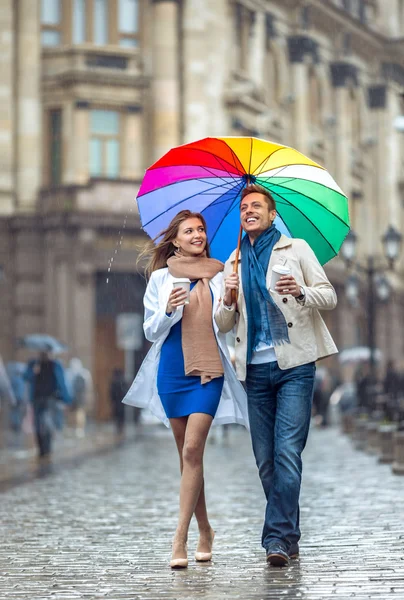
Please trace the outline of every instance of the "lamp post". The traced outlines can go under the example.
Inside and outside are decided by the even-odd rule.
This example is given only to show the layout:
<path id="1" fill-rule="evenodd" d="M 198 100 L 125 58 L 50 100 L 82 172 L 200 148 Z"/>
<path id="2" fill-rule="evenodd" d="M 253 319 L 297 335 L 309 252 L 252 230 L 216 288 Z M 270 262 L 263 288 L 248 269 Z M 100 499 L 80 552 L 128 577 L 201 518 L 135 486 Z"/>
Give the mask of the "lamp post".
<path id="1" fill-rule="evenodd" d="M 341 254 L 348 268 L 352 268 L 358 273 L 364 274 L 366 278 L 367 304 L 367 341 L 369 349 L 370 377 L 370 382 L 375 383 L 374 377 L 376 362 L 376 301 L 385 302 L 390 298 L 391 288 L 389 282 L 383 273 L 388 269 L 393 270 L 395 262 L 400 255 L 402 235 L 391 225 L 382 238 L 384 250 L 385 261 L 381 261 L 379 257 L 368 255 L 363 263 L 356 260 L 356 256 L 358 237 L 353 230 L 349 232 L 341 248 Z M 354 271 L 346 280 L 346 295 L 353 306 L 358 306 L 360 279 Z"/>

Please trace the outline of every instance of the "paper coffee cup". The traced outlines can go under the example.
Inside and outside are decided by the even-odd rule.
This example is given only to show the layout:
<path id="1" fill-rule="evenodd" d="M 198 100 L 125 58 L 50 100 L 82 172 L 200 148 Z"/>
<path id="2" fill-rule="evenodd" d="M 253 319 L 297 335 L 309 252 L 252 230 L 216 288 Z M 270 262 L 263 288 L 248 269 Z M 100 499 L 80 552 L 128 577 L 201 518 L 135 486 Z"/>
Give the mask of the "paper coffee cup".
<path id="1" fill-rule="evenodd" d="M 176 289 L 181 288 L 187 291 L 187 299 L 185 300 L 185 304 L 189 304 L 190 288 L 191 281 L 187 278 L 176 278 L 173 283 L 173 288 Z"/>
<path id="2" fill-rule="evenodd" d="M 276 289 L 275 288 L 276 284 L 282 275 L 289 275 L 291 272 L 289 267 L 282 265 L 274 265 L 272 269 L 270 285 L 270 291 L 278 293 Z"/>

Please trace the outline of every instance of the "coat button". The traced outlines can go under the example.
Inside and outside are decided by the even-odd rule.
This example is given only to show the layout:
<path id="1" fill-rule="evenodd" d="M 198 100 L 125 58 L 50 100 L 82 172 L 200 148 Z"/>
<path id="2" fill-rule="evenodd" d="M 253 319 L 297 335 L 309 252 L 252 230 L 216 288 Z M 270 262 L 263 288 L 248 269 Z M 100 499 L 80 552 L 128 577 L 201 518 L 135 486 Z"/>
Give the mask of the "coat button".
<path id="1" fill-rule="evenodd" d="M 284 302 L 282 303 L 287 303 L 288 301 L 288 300 L 285 296 L 282 301 Z"/>
<path id="2" fill-rule="evenodd" d="M 293 323 L 290 322 L 286 325 L 288 325 L 288 328 L 292 328 L 293 327 Z"/>
<path id="3" fill-rule="evenodd" d="M 236 339 L 237 343 L 240 343 L 240 339 L 238 336 Z"/>

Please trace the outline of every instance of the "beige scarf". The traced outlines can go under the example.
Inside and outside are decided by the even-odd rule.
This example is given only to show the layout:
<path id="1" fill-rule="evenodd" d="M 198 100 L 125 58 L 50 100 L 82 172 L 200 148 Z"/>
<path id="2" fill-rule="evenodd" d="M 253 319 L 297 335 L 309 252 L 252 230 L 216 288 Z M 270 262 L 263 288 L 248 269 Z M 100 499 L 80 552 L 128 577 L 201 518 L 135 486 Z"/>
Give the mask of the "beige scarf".
<path id="1" fill-rule="evenodd" d="M 191 376 L 200 376 L 202 385 L 223 375 L 224 372 L 212 323 L 212 301 L 209 280 L 224 269 L 223 263 L 215 259 L 204 257 L 182 257 L 177 254 L 166 261 L 170 274 L 177 278 L 188 278 L 192 281 L 198 280 L 190 295 L 190 303 L 184 306 L 182 321 L 182 347 L 184 356 L 185 374 Z"/>

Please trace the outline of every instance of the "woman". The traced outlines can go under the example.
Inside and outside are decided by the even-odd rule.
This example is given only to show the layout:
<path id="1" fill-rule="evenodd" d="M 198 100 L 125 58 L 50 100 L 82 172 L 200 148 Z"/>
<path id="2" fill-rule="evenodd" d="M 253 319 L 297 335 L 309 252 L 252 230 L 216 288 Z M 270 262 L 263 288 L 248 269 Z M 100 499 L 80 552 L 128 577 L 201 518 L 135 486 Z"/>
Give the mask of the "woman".
<path id="1" fill-rule="evenodd" d="M 147 408 L 172 428 L 179 454 L 181 474 L 179 519 L 173 542 L 171 568 L 187 567 L 187 537 L 192 514 L 196 516 L 200 535 L 195 558 L 198 562 L 211 560 L 214 533 L 208 518 L 204 494 L 203 457 L 206 439 L 213 420 L 220 424 L 235 422 L 248 426 L 246 395 L 233 370 L 224 335 L 219 332 L 213 317 L 219 301 L 222 283 L 223 263 L 211 258 L 207 241 L 206 224 L 202 215 L 185 210 L 178 213 L 167 228 L 158 236 L 159 242 L 153 247 L 146 271 L 150 277 L 144 298 L 145 312 L 144 332 L 147 339 L 154 343 L 124 401 L 131 405 Z M 173 289 L 174 278 L 190 278 L 191 292 L 186 306 L 187 292 L 181 288 Z"/>

